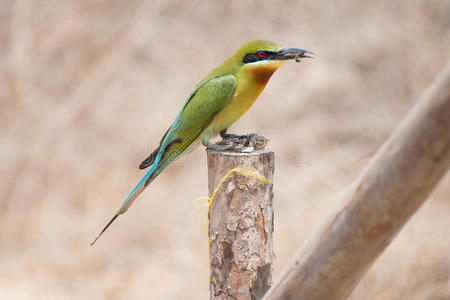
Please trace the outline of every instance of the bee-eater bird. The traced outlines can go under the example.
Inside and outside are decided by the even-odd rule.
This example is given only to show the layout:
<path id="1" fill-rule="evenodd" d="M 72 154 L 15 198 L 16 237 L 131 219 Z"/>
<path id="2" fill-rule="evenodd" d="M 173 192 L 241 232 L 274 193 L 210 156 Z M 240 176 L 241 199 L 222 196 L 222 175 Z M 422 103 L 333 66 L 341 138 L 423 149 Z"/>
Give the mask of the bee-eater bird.
<path id="1" fill-rule="evenodd" d="M 232 135 L 226 133 L 227 128 L 235 122 L 250 108 L 264 88 L 274 72 L 288 60 L 294 59 L 298 62 L 301 58 L 308 57 L 313 52 L 295 48 L 283 48 L 275 42 L 256 40 L 248 43 L 239 48 L 233 56 L 216 68 L 197 85 L 188 97 L 174 121 L 161 140 L 159 147 L 150 154 L 140 165 L 140 169 L 151 167 L 130 193 L 112 218 L 91 244 L 91 247 L 96 241 L 120 214 L 124 214 L 136 198 L 166 167 L 180 155 L 195 141 L 201 139 L 203 145 L 211 148 L 215 146 L 208 141 L 219 133 L 224 138 Z"/>

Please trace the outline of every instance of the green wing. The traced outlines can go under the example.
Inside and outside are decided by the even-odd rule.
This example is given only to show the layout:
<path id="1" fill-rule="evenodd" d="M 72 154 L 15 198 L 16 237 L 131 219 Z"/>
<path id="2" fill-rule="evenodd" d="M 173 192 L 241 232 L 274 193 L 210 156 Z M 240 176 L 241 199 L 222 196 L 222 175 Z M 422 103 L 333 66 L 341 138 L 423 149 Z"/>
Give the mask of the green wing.
<path id="1" fill-rule="evenodd" d="M 232 75 L 225 75 L 206 79 L 199 83 L 194 90 L 189 96 L 177 117 L 160 141 L 160 146 L 156 149 L 140 164 L 139 168 L 142 169 L 146 168 L 154 163 L 160 150 L 165 146 L 169 148 L 167 145 L 175 143 L 181 143 L 181 140 L 188 143 L 187 146 L 195 140 L 202 131 L 226 105 L 236 89 L 236 78 Z M 187 148 L 182 146 L 179 150 Z"/>
<path id="2" fill-rule="evenodd" d="M 159 153 L 163 152 L 159 160 L 157 155 L 154 160 L 158 165 L 153 176 L 150 177 L 146 185 L 157 175 L 171 162 L 175 159 L 193 142 L 197 139 L 202 132 L 212 121 L 219 112 L 222 111 L 233 95 L 236 88 L 236 79 L 234 75 L 224 75 L 206 80 L 199 84 L 196 89 L 190 96 L 161 142 Z"/>

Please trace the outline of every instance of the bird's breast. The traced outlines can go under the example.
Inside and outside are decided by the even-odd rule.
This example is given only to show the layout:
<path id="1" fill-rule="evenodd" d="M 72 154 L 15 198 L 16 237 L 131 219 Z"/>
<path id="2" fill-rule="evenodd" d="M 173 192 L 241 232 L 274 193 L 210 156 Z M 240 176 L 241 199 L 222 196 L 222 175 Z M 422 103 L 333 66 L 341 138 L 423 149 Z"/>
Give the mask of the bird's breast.
<path id="1" fill-rule="evenodd" d="M 237 83 L 235 92 L 229 102 L 225 107 L 214 119 L 210 125 L 206 129 L 203 134 L 203 137 L 206 141 L 215 136 L 238 120 L 253 104 L 266 85 L 270 75 L 265 82 L 260 81 L 253 79 L 249 73 L 248 76 L 237 77 Z"/>

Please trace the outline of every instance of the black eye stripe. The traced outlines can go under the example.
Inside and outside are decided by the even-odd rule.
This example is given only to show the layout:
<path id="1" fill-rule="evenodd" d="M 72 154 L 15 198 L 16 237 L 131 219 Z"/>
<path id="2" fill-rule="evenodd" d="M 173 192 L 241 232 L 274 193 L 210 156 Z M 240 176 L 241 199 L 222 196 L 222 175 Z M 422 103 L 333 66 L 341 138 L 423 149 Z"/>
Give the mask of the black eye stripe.
<path id="1" fill-rule="evenodd" d="M 260 58 L 257 54 L 253 53 L 249 53 L 245 55 L 243 59 L 243 63 L 248 63 L 255 62 L 260 60 Z"/>
<path id="2" fill-rule="evenodd" d="M 257 54 L 262 50 L 259 50 L 253 53 L 248 53 L 244 56 L 243 61 L 243 63 L 250 63 L 259 61 L 264 60 L 270 60 L 275 56 L 277 52 L 273 51 L 265 51 L 265 56 L 263 57 L 261 57 Z"/>

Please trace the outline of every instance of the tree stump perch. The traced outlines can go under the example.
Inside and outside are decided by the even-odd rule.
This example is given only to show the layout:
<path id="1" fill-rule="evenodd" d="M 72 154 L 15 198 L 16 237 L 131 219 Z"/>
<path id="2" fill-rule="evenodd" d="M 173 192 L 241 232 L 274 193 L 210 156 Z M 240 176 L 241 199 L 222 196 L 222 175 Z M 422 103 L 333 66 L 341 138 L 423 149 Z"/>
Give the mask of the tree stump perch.
<path id="1" fill-rule="evenodd" d="M 273 247 L 272 243 L 273 227 L 273 186 L 254 176 L 233 172 L 224 180 L 221 186 L 217 188 L 224 177 L 234 168 L 239 167 L 255 172 L 271 181 L 274 173 L 274 152 L 267 150 L 259 150 L 247 153 L 224 151 L 217 151 L 207 150 L 209 191 L 210 197 L 217 191 L 213 198 L 208 212 L 209 224 L 208 229 L 210 253 L 210 299 L 261 299 L 272 283 L 272 275 Z"/>

